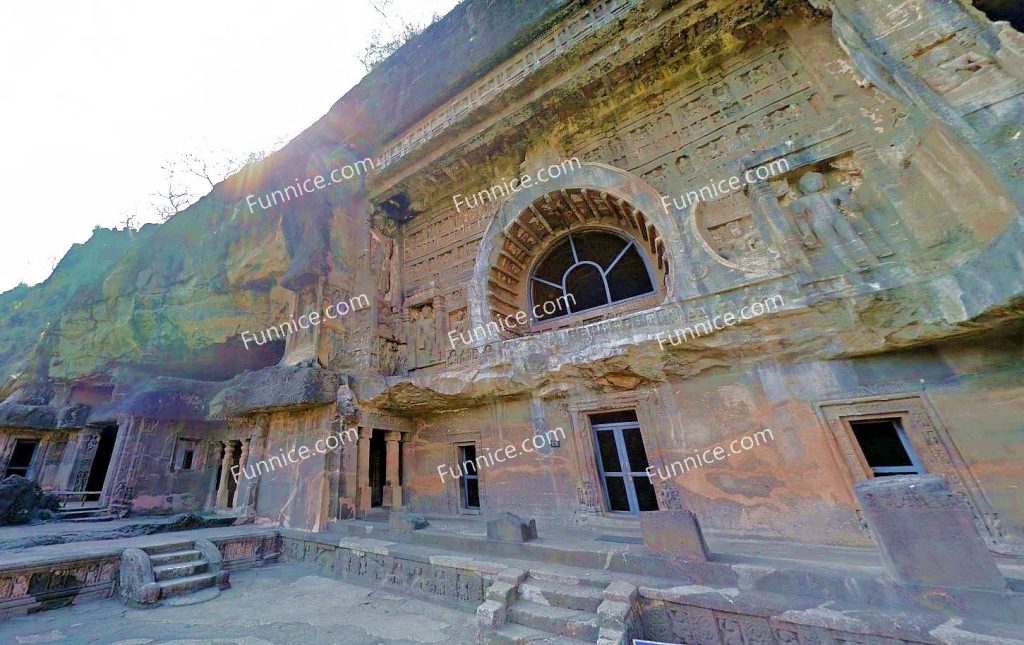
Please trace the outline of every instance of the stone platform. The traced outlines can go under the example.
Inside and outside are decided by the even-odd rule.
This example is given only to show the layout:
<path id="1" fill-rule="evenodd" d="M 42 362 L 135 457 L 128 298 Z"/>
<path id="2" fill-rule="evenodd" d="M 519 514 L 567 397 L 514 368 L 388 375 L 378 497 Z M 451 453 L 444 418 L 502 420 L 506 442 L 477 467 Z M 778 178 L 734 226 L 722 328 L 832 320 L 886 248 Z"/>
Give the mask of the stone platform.
<path id="1" fill-rule="evenodd" d="M 277 558 L 277 531 L 249 525 L 180 531 L 130 538 L 84 541 L 4 551 L 0 551 L 0 619 L 110 597 L 115 593 L 121 556 L 125 549 L 132 548 L 156 550 L 188 540 L 207 539 L 217 546 L 222 556 L 224 569 L 230 570 L 260 565 Z"/>
<path id="2" fill-rule="evenodd" d="M 955 605 L 964 600 L 955 591 L 942 597 L 916 593 L 887 578 L 879 555 L 871 550 L 710 538 L 711 560 L 677 566 L 647 552 L 643 545 L 628 543 L 630 532 L 560 530 L 557 535 L 521 543 L 488 541 L 483 521 L 433 518 L 429 528 L 413 531 L 393 531 L 384 522 L 351 520 L 332 525 L 330 533 L 315 534 L 281 530 L 283 558 L 305 562 L 320 573 L 350 582 L 388 589 L 468 610 L 476 603 L 482 642 L 527 642 L 554 637 L 553 642 L 586 642 L 615 643 L 635 635 L 670 643 L 793 643 L 797 642 L 910 643 L 1024 643 L 1024 597 L 1017 591 L 970 599 L 975 612 L 965 616 Z M 1013 588 L 1024 588 L 1021 562 L 1006 558 L 1000 563 Z"/>
<path id="3" fill-rule="evenodd" d="M 236 514 L 203 513 L 199 514 L 182 514 L 170 516 L 136 517 L 123 519 L 63 522 L 48 522 L 39 524 L 4 526 L 0 527 L 0 552 L 41 546 L 82 542 L 123 539 L 191 529 L 230 526 L 239 520 Z"/>
<path id="4" fill-rule="evenodd" d="M 879 553 L 873 550 L 748 540 L 708 535 L 708 562 L 668 562 L 637 543 L 640 530 L 628 525 L 597 526 L 594 530 L 562 529 L 523 543 L 487 540 L 485 521 L 430 517 L 430 526 L 416 530 L 393 529 L 386 522 L 350 520 L 331 525 L 329 532 L 316 533 L 248 525 L 194 530 L 122 539 L 77 542 L 0 552 L 0 619 L 110 597 L 115 590 L 119 559 L 127 547 L 154 551 L 187 540 L 209 539 L 221 551 L 226 569 L 237 570 L 282 560 L 316 576 L 428 602 L 475 617 L 477 633 L 456 642 L 495 642 L 622 643 L 639 636 L 670 643 L 887 643 L 924 643 L 1024 645 L 1024 567 L 1019 560 L 1003 558 L 998 563 L 1012 590 L 972 599 L 969 615 L 956 608 L 957 595 L 934 596 L 918 593 L 887 578 Z M 215 602 L 229 602 L 232 591 Z"/>
<path id="5" fill-rule="evenodd" d="M 488 543 L 486 520 L 475 517 L 455 517 L 428 516 L 429 527 L 404 535 L 394 531 L 388 526 L 387 515 L 369 521 L 352 519 L 329 524 L 325 533 L 401 541 L 453 550 L 465 549 L 470 552 L 516 554 L 537 553 L 539 558 L 582 567 L 605 568 L 604 562 L 610 558 L 609 568 L 615 569 L 626 560 L 636 561 L 649 555 L 643 541 L 639 523 L 620 521 L 585 529 L 562 527 L 546 531 L 542 527 L 539 541 L 520 546 Z M 712 553 L 712 562 L 754 566 L 783 567 L 803 567 L 843 573 L 853 572 L 871 576 L 882 576 L 886 568 L 879 553 L 875 548 L 845 547 L 759 539 L 743 539 L 713 531 L 705 531 L 705 538 Z M 1024 558 L 994 555 L 996 562 L 1013 589 L 1024 592 Z M 656 559 L 657 566 L 663 566 L 662 559 Z"/>
<path id="6" fill-rule="evenodd" d="M 205 604 L 147 609 L 130 608 L 113 598 L 0 621 L 0 643 L 14 645 L 210 645 L 293 645 L 411 645 L 421 643 L 465 644 L 475 640 L 475 617 L 470 613 L 458 611 L 376 589 L 357 586 L 311 574 L 305 567 L 280 564 L 232 573 L 232 589 Z"/>

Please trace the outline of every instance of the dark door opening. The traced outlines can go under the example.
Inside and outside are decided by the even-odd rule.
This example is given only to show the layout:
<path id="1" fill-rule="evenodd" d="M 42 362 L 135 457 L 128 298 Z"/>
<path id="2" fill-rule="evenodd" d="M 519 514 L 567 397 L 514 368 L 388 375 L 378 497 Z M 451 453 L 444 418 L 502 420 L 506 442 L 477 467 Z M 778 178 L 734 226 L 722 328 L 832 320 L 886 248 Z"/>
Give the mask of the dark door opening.
<path id="1" fill-rule="evenodd" d="M 34 454 L 40 441 L 33 439 L 16 439 L 14 446 L 4 477 L 5 478 L 15 475 L 27 478 Z"/>
<path id="2" fill-rule="evenodd" d="M 649 465 L 640 429 L 635 413 L 631 411 L 597 414 L 591 416 L 591 423 L 594 431 L 600 474 L 609 511 L 635 514 L 641 511 L 659 510 L 654 489 L 646 470 Z"/>
<path id="3" fill-rule="evenodd" d="M 386 441 L 383 431 L 374 429 L 371 433 L 368 477 L 371 491 L 371 507 L 377 507 L 382 506 L 385 481 L 386 459 Z"/>
<path id="4" fill-rule="evenodd" d="M 95 501 L 99 499 L 106 477 L 109 466 L 112 458 L 117 431 L 116 427 L 102 428 L 85 490 L 90 492 L 94 491 L 98 494 L 89 496 L 83 501 Z"/>
<path id="5" fill-rule="evenodd" d="M 215 508 L 219 499 L 220 487 L 223 471 L 223 459 L 227 448 L 224 443 L 220 443 L 220 448 L 216 452 L 216 460 L 217 468 L 215 477 L 213 481 L 215 499 L 214 504 Z"/>
<path id="6" fill-rule="evenodd" d="M 459 447 L 459 452 L 460 464 L 464 471 L 461 486 L 461 491 L 462 505 L 464 509 L 479 510 L 480 506 L 479 495 L 479 480 L 476 468 L 476 449 L 475 445 L 465 445 Z"/>

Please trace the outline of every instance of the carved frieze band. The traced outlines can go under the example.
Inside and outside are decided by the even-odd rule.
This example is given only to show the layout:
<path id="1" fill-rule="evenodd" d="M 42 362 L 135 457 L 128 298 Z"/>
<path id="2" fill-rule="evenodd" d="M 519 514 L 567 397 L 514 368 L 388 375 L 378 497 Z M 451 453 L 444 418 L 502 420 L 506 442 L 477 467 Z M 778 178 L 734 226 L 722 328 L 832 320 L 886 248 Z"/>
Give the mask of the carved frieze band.
<path id="1" fill-rule="evenodd" d="M 367 585 L 401 587 L 407 593 L 429 598 L 439 596 L 458 601 L 465 606 L 475 606 L 484 601 L 485 592 L 492 582 L 475 571 L 431 564 L 388 555 L 366 552 L 325 544 L 282 538 L 282 552 L 286 558 L 314 565 L 323 573 L 345 580 Z"/>
<path id="2" fill-rule="evenodd" d="M 378 165 L 383 168 L 395 162 L 447 129 L 479 107 L 489 102 L 502 91 L 518 83 L 552 61 L 585 38 L 639 4 L 639 0 L 603 0 L 580 12 L 562 23 L 560 28 L 551 32 L 524 49 L 515 57 L 498 67 L 488 75 L 407 130 L 405 135 L 387 145 L 379 158 Z"/>
<path id="3" fill-rule="evenodd" d="M 413 420 L 373 410 L 361 409 L 359 413 L 358 425 L 363 428 L 407 432 L 412 432 L 414 429 Z"/>

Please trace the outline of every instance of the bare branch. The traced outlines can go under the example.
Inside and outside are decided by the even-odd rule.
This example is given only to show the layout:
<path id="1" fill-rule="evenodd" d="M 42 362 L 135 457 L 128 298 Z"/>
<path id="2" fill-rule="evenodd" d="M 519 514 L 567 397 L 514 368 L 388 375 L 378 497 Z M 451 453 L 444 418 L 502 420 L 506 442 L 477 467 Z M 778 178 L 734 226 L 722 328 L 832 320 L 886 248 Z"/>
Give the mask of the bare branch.
<path id="1" fill-rule="evenodd" d="M 193 195 L 185 189 L 179 188 L 175 188 L 173 184 L 169 182 L 166 191 L 152 194 L 160 200 L 153 205 L 161 219 L 161 221 L 165 222 L 182 210 L 188 207 L 194 200 Z"/>
<path id="2" fill-rule="evenodd" d="M 360 62 L 368 72 L 392 55 L 407 42 L 424 31 L 427 27 L 441 19 L 441 15 L 434 13 L 429 24 L 422 25 L 402 20 L 400 29 L 396 32 L 392 27 L 386 10 L 392 0 L 369 0 L 371 7 L 382 16 L 384 24 L 391 39 L 383 40 L 381 30 L 375 29 L 371 31 L 370 41 L 358 57 Z"/>

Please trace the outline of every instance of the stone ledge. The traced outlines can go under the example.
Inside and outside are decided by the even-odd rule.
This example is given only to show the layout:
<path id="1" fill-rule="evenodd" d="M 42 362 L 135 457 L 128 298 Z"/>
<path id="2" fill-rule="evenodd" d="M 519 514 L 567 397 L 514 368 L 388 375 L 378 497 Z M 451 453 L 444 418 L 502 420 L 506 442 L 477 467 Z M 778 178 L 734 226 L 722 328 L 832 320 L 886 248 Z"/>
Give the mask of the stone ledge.
<path id="1" fill-rule="evenodd" d="M 486 593 L 498 573 L 489 573 L 496 568 L 481 567 L 483 563 L 469 559 L 441 557 L 438 563 L 432 562 L 434 558 L 412 550 L 388 549 L 386 553 L 374 553 L 354 539 L 341 541 L 317 538 L 315 534 L 301 535 L 296 531 L 281 531 L 282 553 L 286 559 L 314 566 L 324 575 L 355 584 L 375 586 L 392 589 L 399 588 L 408 595 L 473 612 L 484 602 Z"/>

